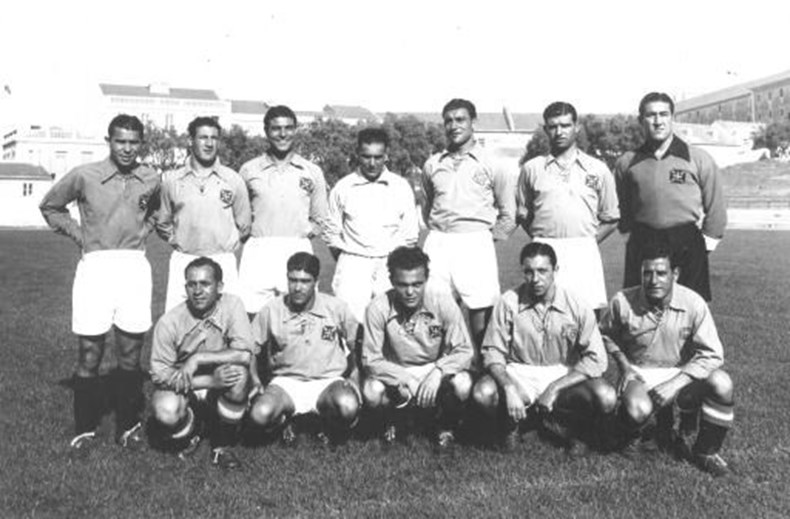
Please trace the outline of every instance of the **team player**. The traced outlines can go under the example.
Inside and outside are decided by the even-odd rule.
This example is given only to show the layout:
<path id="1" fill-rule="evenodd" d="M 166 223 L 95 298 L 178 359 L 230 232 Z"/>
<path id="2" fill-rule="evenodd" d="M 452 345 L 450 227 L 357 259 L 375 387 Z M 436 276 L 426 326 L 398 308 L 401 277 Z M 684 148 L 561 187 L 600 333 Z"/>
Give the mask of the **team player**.
<path id="1" fill-rule="evenodd" d="M 244 303 L 249 314 L 256 314 L 268 300 L 287 291 L 287 284 L 284 272 L 287 259 L 297 251 L 312 252 L 311 237 L 323 234 L 327 212 L 327 194 L 324 176 L 320 168 L 295 152 L 294 148 L 297 126 L 297 118 L 294 112 L 286 106 L 279 105 L 270 108 L 264 117 L 264 128 L 268 144 L 267 150 L 263 155 L 248 162 L 241 167 L 240 173 L 248 188 L 252 212 L 251 238 L 245 244 L 239 267 L 239 275 Z"/>
<path id="2" fill-rule="evenodd" d="M 252 403 L 250 414 L 252 422 L 271 432 L 284 425 L 283 438 L 286 443 L 292 443 L 295 437 L 288 421 L 291 416 L 316 413 L 323 419 L 325 437 L 334 442 L 342 441 L 356 422 L 361 400 L 356 379 L 357 373 L 350 345 L 357 337 L 359 325 L 345 302 L 333 296 L 316 291 L 320 267 L 318 258 L 306 252 L 298 252 L 287 260 L 288 293 L 273 299 L 260 310 L 253 322 L 253 335 L 259 360 L 255 363 L 261 367 L 265 390 L 257 369 L 253 369 L 254 392 L 259 393 Z"/>
<path id="3" fill-rule="evenodd" d="M 441 285 L 455 293 L 469 309 L 470 327 L 475 345 L 479 347 L 493 304 L 500 295 L 496 256 L 493 240 L 505 240 L 515 228 L 515 176 L 494 166 L 490 158 L 474 137 L 474 124 L 477 116 L 474 104 L 464 99 L 453 99 L 443 107 L 442 116 L 448 144 L 446 150 L 430 157 L 424 167 L 422 181 L 425 198 L 423 213 L 429 232 L 423 247 L 432 260 L 431 284 Z"/>
<path id="4" fill-rule="evenodd" d="M 525 280 L 520 286 L 504 293 L 496 306 L 483 343 L 483 364 L 487 373 L 474 386 L 473 399 L 489 414 L 494 417 L 498 408 L 506 410 L 504 433 L 505 446 L 512 449 L 517 442 L 520 423 L 541 418 L 540 424 L 563 441 L 572 456 L 582 455 L 587 447 L 579 441 L 581 431 L 597 424 L 602 417 L 613 411 L 616 401 L 615 390 L 600 377 L 607 367 L 607 358 L 593 311 L 586 303 L 555 281 L 557 258 L 552 246 L 534 241 L 524 247 L 519 257 Z"/>
<path id="5" fill-rule="evenodd" d="M 197 448 L 201 438 L 196 417 L 196 409 L 200 402 L 212 408 L 203 410 L 209 415 L 209 436 L 212 444 L 211 463 L 223 469 L 235 469 L 241 465 L 231 448 L 236 438 L 237 426 L 245 413 L 250 382 L 249 371 L 252 355 L 252 338 L 250 324 L 241 300 L 235 295 L 223 293 L 223 269 L 218 263 L 207 257 L 200 257 L 187 264 L 184 274 L 187 299 L 161 317 L 154 329 L 151 356 L 151 377 L 155 387 L 151 403 L 154 419 L 164 430 L 168 441 L 183 447 L 182 456 L 191 455 Z"/>
<path id="6" fill-rule="evenodd" d="M 639 441 L 640 431 L 653 413 L 668 408 L 671 414 L 673 402 L 679 410 L 679 433 L 676 439 L 678 454 L 717 477 L 728 473 L 728 466 L 718 453 L 733 420 L 733 384 L 728 374 L 722 370 L 723 350 L 709 309 L 702 297 L 692 290 L 677 283 L 679 271 L 667 246 L 649 244 L 642 248 L 641 284 L 618 292 L 611 301 L 602 319 L 601 328 L 608 351 L 620 368 L 619 390 L 621 394 L 620 419 L 630 434 L 628 449 L 631 453 Z M 674 425 L 671 421 L 664 424 L 671 430 Z"/>
<path id="7" fill-rule="evenodd" d="M 580 150 L 576 144 L 580 129 L 575 108 L 567 102 L 554 102 L 543 111 L 544 129 L 549 139 L 550 151 L 548 155 L 533 158 L 523 165 L 517 188 L 517 217 L 532 240 L 550 244 L 558 256 L 557 281 L 572 289 L 597 311 L 606 307 L 607 301 L 603 268 L 598 245 L 616 229 L 619 211 L 614 178 L 605 164 Z"/>
<path id="8" fill-rule="evenodd" d="M 398 247 L 390 254 L 387 261 L 392 289 L 376 297 L 367 308 L 362 355 L 362 362 L 366 377 L 363 390 L 366 405 L 372 408 L 385 410 L 385 442 L 392 443 L 397 435 L 391 409 L 395 405 L 402 407 L 411 402 L 422 408 L 437 409 L 437 445 L 441 450 L 450 447 L 455 439 L 453 429 L 471 392 L 472 378 L 469 372 L 474 351 L 461 310 L 448 292 L 425 291 L 429 273 L 429 257 L 417 247 Z"/>
<path id="9" fill-rule="evenodd" d="M 77 267 L 72 294 L 72 330 L 78 336 L 79 349 L 78 362 L 74 380 L 74 411 L 76 435 L 70 443 L 72 455 L 80 457 L 88 454 L 95 442 L 96 429 L 100 420 L 104 393 L 98 374 L 105 347 L 105 334 L 114 327 L 118 364 L 110 379 L 115 398 L 116 440 L 122 447 L 137 448 L 143 443 L 140 419 L 143 403 L 140 357 L 144 336 L 151 323 L 151 269 L 144 251 L 146 238 L 152 229 L 159 197 L 159 175 L 153 170 L 137 163 L 137 159 L 144 135 L 143 125 L 137 117 L 121 114 L 112 119 L 108 128 L 109 157 L 102 161 L 79 166 L 63 177 L 43 198 L 39 208 L 47 223 L 56 231 L 72 239 L 83 253 Z M 67 206 L 75 200 L 81 214 L 79 222 L 70 216 Z"/>
<path id="10" fill-rule="evenodd" d="M 340 180 L 331 191 L 329 197 L 329 215 L 326 240 L 337 260 L 332 286 L 334 294 L 348 303 L 358 321 L 362 322 L 366 307 L 372 296 L 385 292 L 390 286 L 386 265 L 387 255 L 398 246 L 415 246 L 418 238 L 418 223 L 413 192 L 407 180 L 389 171 L 386 166 L 389 138 L 385 130 L 378 128 L 365 128 L 358 133 L 357 142 L 358 169 Z"/>
<path id="11" fill-rule="evenodd" d="M 614 170 L 621 213 L 620 230 L 630 233 L 626 249 L 624 288 L 640 284 L 641 249 L 646 244 L 656 240 L 668 242 L 680 273 L 678 282 L 693 289 L 707 301 L 711 300 L 708 253 L 713 251 L 723 236 L 727 219 L 722 183 L 716 164 L 706 152 L 689 145 L 673 133 L 674 102 L 666 93 L 651 92 L 642 98 L 639 107 L 639 120 L 645 130 L 646 142 L 638 150 L 625 153 L 617 162 Z"/>
<path id="12" fill-rule="evenodd" d="M 250 227 L 250 207 L 246 186 L 240 176 L 233 170 L 220 164 L 218 158 L 221 128 L 215 117 L 196 117 L 188 126 L 190 156 L 184 167 L 166 172 L 163 176 L 161 194 L 162 198 L 161 211 L 157 229 L 159 234 L 175 248 L 170 257 L 167 294 L 165 308 L 167 312 L 185 299 L 185 295 L 182 283 L 184 268 L 194 259 L 201 256 L 210 257 L 222 266 L 224 293 L 239 294 L 238 275 L 235 252 L 249 235 Z"/>

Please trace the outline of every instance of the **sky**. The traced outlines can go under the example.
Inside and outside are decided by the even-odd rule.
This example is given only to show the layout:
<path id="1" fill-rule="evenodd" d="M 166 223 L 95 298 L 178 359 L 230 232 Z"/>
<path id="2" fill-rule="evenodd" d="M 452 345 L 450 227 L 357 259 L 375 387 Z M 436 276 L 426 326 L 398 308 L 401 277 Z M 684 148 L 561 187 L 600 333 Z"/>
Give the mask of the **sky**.
<path id="1" fill-rule="evenodd" d="M 435 0 L 365 1 L 352 0 L 224 1 L 139 0 L 135 2 L 27 0 L 8 0 L 0 10 L 0 124 L 18 119 L 64 124 L 82 121 L 95 103 L 100 82 L 144 85 L 162 81 L 173 87 L 210 88 L 226 99 L 250 99 L 287 104 L 299 110 L 319 110 L 326 104 L 362 105 L 374 111 L 439 111 L 448 98 L 467 97 L 482 111 L 540 112 L 552 100 L 572 102 L 581 113 L 634 113 L 641 95 L 652 90 L 665 90 L 679 100 L 727 86 L 788 70 L 786 23 L 790 16 L 790 2 L 752 0 L 748 3 L 669 0 L 658 2 L 608 0 L 586 1 L 487 0 L 475 2 Z"/>

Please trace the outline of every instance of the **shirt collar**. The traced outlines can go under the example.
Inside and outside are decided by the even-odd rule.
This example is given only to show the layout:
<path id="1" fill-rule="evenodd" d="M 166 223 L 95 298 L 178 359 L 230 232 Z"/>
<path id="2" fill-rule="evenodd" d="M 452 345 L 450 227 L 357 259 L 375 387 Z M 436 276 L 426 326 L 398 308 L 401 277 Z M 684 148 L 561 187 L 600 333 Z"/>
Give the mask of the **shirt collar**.
<path id="1" fill-rule="evenodd" d="M 381 174 L 375 181 L 371 181 L 366 178 L 359 170 L 354 171 L 351 184 L 353 186 L 357 186 L 371 184 L 380 184 L 389 185 L 391 178 L 392 173 L 385 167 Z"/>
<path id="2" fill-rule="evenodd" d="M 558 311 L 562 313 L 568 313 L 569 309 L 566 294 L 563 288 L 555 282 L 555 292 L 552 300 L 547 307 Z M 517 290 L 518 300 L 518 312 L 521 313 L 523 311 L 533 308 L 537 302 L 529 298 L 529 297 L 526 285 L 524 282 Z"/>
<path id="3" fill-rule="evenodd" d="M 224 166 L 220 162 L 218 157 L 214 163 L 209 174 L 210 175 L 215 175 L 223 179 L 227 178 L 224 176 L 225 170 Z M 184 178 L 191 174 L 197 176 L 195 169 L 193 166 L 190 158 L 184 166 L 181 173 L 179 177 L 183 179 Z"/>
<path id="4" fill-rule="evenodd" d="M 462 157 L 467 155 L 479 162 L 483 153 L 483 148 L 475 138 L 473 145 L 467 150 L 461 153 L 454 153 L 445 148 L 440 157 L 440 161 L 445 159 L 454 154 Z"/>
<path id="5" fill-rule="evenodd" d="M 184 320 L 189 323 L 190 323 L 189 330 L 193 330 L 203 322 L 210 324 L 217 329 L 221 331 L 224 312 L 224 307 L 223 298 L 221 294 L 212 312 L 208 316 L 201 318 L 194 315 L 190 310 L 188 302 L 184 301 Z"/>
<path id="6" fill-rule="evenodd" d="M 141 164 L 136 164 L 134 168 L 130 172 L 125 174 L 120 172 L 117 166 L 108 155 L 108 157 L 100 163 L 101 175 L 101 183 L 104 184 L 116 175 L 123 175 L 133 177 L 142 182 L 143 178 L 136 173 Z"/>
<path id="7" fill-rule="evenodd" d="M 316 290 L 315 296 L 311 306 L 303 311 L 301 312 L 293 312 L 287 304 L 287 294 L 282 297 L 282 302 L 284 309 L 283 318 L 283 322 L 286 322 L 295 318 L 303 314 L 311 314 L 320 318 L 327 317 L 329 314 L 329 310 L 324 297 L 321 293 Z"/>
<path id="8" fill-rule="evenodd" d="M 291 151 L 284 162 L 297 168 L 298 169 L 304 169 L 306 160 L 294 151 Z M 260 170 L 264 170 L 276 166 L 277 162 L 268 151 L 261 156 Z"/>
<path id="9" fill-rule="evenodd" d="M 677 281 L 673 287 L 672 296 L 666 308 L 667 309 L 680 312 L 685 312 L 685 308 L 683 304 L 682 295 L 680 294 L 681 290 L 678 289 Z M 648 302 L 643 288 L 640 285 L 638 301 L 642 310 L 652 312 L 653 308 Z"/>
<path id="10" fill-rule="evenodd" d="M 665 153 L 659 160 L 672 156 L 677 157 L 686 161 L 690 161 L 690 152 L 688 144 L 677 136 L 673 134 L 670 138 L 672 139 Z M 637 151 L 637 156 L 634 163 L 651 158 L 655 158 L 653 151 L 649 147 L 647 143 L 644 143 Z"/>
<path id="11" fill-rule="evenodd" d="M 387 292 L 387 296 L 389 303 L 389 312 L 386 321 L 399 320 L 405 316 L 404 312 L 400 311 L 396 303 L 394 288 Z M 418 307 L 412 315 L 416 315 L 423 314 L 431 318 L 435 318 L 435 314 L 425 306 L 426 298 L 425 292 L 420 307 Z"/>
<path id="12" fill-rule="evenodd" d="M 568 165 L 577 164 L 582 168 L 585 172 L 589 170 L 590 163 L 587 161 L 590 157 L 577 148 L 573 148 L 572 157 L 567 161 Z M 554 156 L 549 153 L 546 157 L 546 168 L 553 163 L 557 163 L 558 167 L 562 167 L 560 162 L 558 158 Z"/>

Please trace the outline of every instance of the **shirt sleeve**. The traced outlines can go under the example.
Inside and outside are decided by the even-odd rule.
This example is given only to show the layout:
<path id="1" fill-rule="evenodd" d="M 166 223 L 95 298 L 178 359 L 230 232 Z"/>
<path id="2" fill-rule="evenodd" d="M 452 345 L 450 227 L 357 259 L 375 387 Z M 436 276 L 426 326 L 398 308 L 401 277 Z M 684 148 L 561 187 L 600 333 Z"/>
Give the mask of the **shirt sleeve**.
<path id="1" fill-rule="evenodd" d="M 506 240 L 514 230 L 516 226 L 516 184 L 519 176 L 512 174 L 501 167 L 494 168 L 494 203 L 498 210 L 497 219 L 492 230 L 492 234 L 495 240 Z"/>
<path id="2" fill-rule="evenodd" d="M 627 152 L 616 161 L 614 169 L 614 177 L 617 197 L 618 201 L 620 217 L 618 228 L 620 232 L 625 233 L 630 232 L 632 225 L 633 214 L 630 206 L 631 202 L 629 192 L 628 179 L 627 177 L 631 154 Z"/>
<path id="3" fill-rule="evenodd" d="M 602 337 L 605 349 L 607 353 L 612 354 L 622 351 L 617 342 L 620 336 L 621 322 L 619 311 L 619 305 L 618 296 L 615 295 L 603 312 L 599 323 L 599 327 Z"/>
<path id="4" fill-rule="evenodd" d="M 614 176 L 605 164 L 601 164 L 600 174 L 601 182 L 601 186 L 599 194 L 598 213 L 598 221 L 606 223 L 611 223 L 617 221 L 620 217 L 620 212 L 617 191 Z"/>
<path id="5" fill-rule="evenodd" d="M 387 315 L 377 304 L 370 304 L 366 310 L 365 317 L 362 356 L 362 363 L 369 375 L 390 386 L 396 386 L 412 377 L 404 367 L 386 359 L 383 353 L 384 346 L 387 339 L 386 334 Z"/>
<path id="6" fill-rule="evenodd" d="M 156 222 L 156 231 L 160 238 L 171 245 L 174 235 L 174 231 L 172 205 L 173 203 L 171 192 L 172 188 L 171 183 L 168 179 L 164 179 L 160 188 L 160 199 L 159 210 Z"/>
<path id="7" fill-rule="evenodd" d="M 705 235 L 711 238 L 719 239 L 723 237 L 727 221 L 726 202 L 723 191 L 723 183 L 717 166 L 713 159 L 706 152 L 697 149 L 693 151 L 699 170 L 700 185 L 704 214 L 701 231 Z"/>
<path id="8" fill-rule="evenodd" d="M 349 353 L 354 354 L 354 349 L 360 327 L 360 324 L 354 315 L 349 305 L 343 302 L 341 310 L 342 329 L 343 329 L 345 344 Z"/>
<path id="9" fill-rule="evenodd" d="M 489 323 L 486 330 L 481 348 L 483 363 L 484 367 L 488 369 L 491 365 L 497 364 L 506 365 L 512 339 L 513 319 L 512 311 L 509 307 L 505 297 L 500 297 L 495 306 Z"/>
<path id="10" fill-rule="evenodd" d="M 164 320 L 160 319 L 154 329 L 152 340 L 150 366 L 150 371 L 152 382 L 156 387 L 165 388 L 170 388 L 169 382 L 176 369 L 177 355 L 176 346 L 178 339 L 173 328 Z"/>
<path id="11" fill-rule="evenodd" d="M 229 348 L 253 352 L 254 350 L 254 345 L 251 326 L 248 317 L 241 300 L 237 298 L 233 298 L 232 302 L 229 306 L 228 311 L 229 320 L 226 333 L 227 344 Z"/>
<path id="12" fill-rule="evenodd" d="M 269 321 L 270 317 L 268 308 L 265 305 L 255 316 L 251 324 L 252 333 L 253 353 L 257 355 L 268 355 L 266 348 L 267 344 L 270 339 L 269 328 Z"/>
<path id="13" fill-rule="evenodd" d="M 436 366 L 442 371 L 443 375 L 453 375 L 463 370 L 469 369 L 473 360 L 474 352 L 469 332 L 460 309 L 454 301 L 447 301 L 442 304 L 442 316 L 447 325 L 444 337 L 444 355 L 436 361 Z"/>
<path id="14" fill-rule="evenodd" d="M 579 360 L 575 366 L 573 366 L 573 370 L 581 373 L 591 378 L 599 377 L 606 371 L 608 359 L 604 348 L 603 341 L 592 309 L 587 307 L 580 308 L 579 323 L 580 328 L 577 343 L 580 355 Z"/>
<path id="15" fill-rule="evenodd" d="M 416 210 L 416 206 L 413 192 L 407 181 L 401 192 L 402 207 L 403 215 L 399 229 L 400 238 L 397 243 L 410 247 L 416 246 L 418 242 L 419 226 Z"/>
<path id="16" fill-rule="evenodd" d="M 70 238 L 82 248 L 83 240 L 80 224 L 70 215 L 67 205 L 73 201 L 78 199 L 81 193 L 82 185 L 82 180 L 78 170 L 72 170 L 50 189 L 41 202 L 39 207 L 42 215 L 50 227 L 58 233 Z"/>
<path id="17" fill-rule="evenodd" d="M 235 224 L 238 230 L 240 240 L 244 241 L 249 235 L 251 231 L 251 207 L 248 190 L 244 181 L 240 175 L 234 179 L 234 191 L 233 212 Z"/>
<path id="18" fill-rule="evenodd" d="M 325 178 L 322 170 L 315 165 L 314 188 L 311 194 L 309 218 L 313 225 L 312 235 L 317 236 L 321 236 L 326 230 L 328 223 L 328 207 L 327 188 Z"/>
<path id="19" fill-rule="evenodd" d="M 342 184 L 336 184 L 332 189 L 329 194 L 328 210 L 324 232 L 324 240 L 327 246 L 335 248 L 342 248 L 341 234 L 343 222 L 343 206 L 341 196 L 339 192 L 342 188 Z"/>
<path id="20" fill-rule="evenodd" d="M 688 362 L 681 367 L 681 371 L 695 379 L 705 379 L 715 370 L 723 365 L 723 348 L 707 304 L 701 300 L 695 310 L 693 335 L 688 338 L 684 348 L 688 347 L 692 348 L 692 354 Z"/>
<path id="21" fill-rule="evenodd" d="M 432 168 L 430 157 L 427 163 L 424 165 L 420 179 L 424 197 L 421 209 L 424 221 L 427 227 L 430 225 L 430 215 L 434 197 L 434 189 L 431 180 L 431 174 Z"/>
<path id="22" fill-rule="evenodd" d="M 525 231 L 529 234 L 528 230 L 531 222 L 530 221 L 532 202 L 532 192 L 529 186 L 529 175 L 527 162 L 521 168 L 517 182 L 516 195 L 516 222 L 521 225 Z"/>

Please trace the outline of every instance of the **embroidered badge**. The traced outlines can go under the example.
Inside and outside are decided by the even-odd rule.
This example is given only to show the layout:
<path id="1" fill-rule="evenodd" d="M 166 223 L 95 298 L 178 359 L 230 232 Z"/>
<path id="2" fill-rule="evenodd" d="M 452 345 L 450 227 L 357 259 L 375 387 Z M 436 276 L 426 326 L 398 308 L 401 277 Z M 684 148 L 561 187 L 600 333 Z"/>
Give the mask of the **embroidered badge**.
<path id="1" fill-rule="evenodd" d="M 138 204 L 139 208 L 143 211 L 147 210 L 149 206 L 149 202 L 151 197 L 151 194 L 152 193 L 149 192 L 141 194 L 138 200 Z"/>
<path id="2" fill-rule="evenodd" d="M 416 327 L 416 323 L 414 320 L 410 319 L 405 321 L 402 325 L 402 332 L 406 335 L 410 335 L 410 336 L 414 335 L 414 332 Z"/>
<path id="3" fill-rule="evenodd" d="M 299 187 L 308 194 L 312 194 L 314 190 L 314 184 L 312 179 L 305 177 L 301 177 L 299 180 Z"/>
<path id="4" fill-rule="evenodd" d="M 442 327 L 439 325 L 429 325 L 428 329 L 429 333 L 429 337 L 432 339 L 441 338 L 442 334 Z"/>
<path id="5" fill-rule="evenodd" d="M 473 178 L 474 182 L 483 187 L 485 187 L 488 185 L 489 179 L 485 172 L 483 171 L 477 171 L 473 176 Z"/>
<path id="6" fill-rule="evenodd" d="M 596 175 L 588 174 L 585 178 L 585 185 L 590 188 L 593 189 L 598 189 L 598 178 Z"/>
<path id="7" fill-rule="evenodd" d="M 337 335 L 337 330 L 335 326 L 327 325 L 322 328 L 321 336 L 322 340 L 327 341 L 334 341 Z"/>
<path id="8" fill-rule="evenodd" d="M 577 337 L 578 331 L 577 327 L 572 324 L 567 324 L 562 326 L 561 334 L 567 342 L 575 342 Z"/>
<path id="9" fill-rule="evenodd" d="M 687 171 L 680 169 L 672 169 L 669 173 L 669 179 L 671 183 L 676 184 L 681 184 L 686 183 Z"/>
<path id="10" fill-rule="evenodd" d="M 231 190 L 227 189 L 221 189 L 219 193 L 219 197 L 221 201 L 221 202 L 227 206 L 232 204 L 233 197 L 233 193 Z"/>

